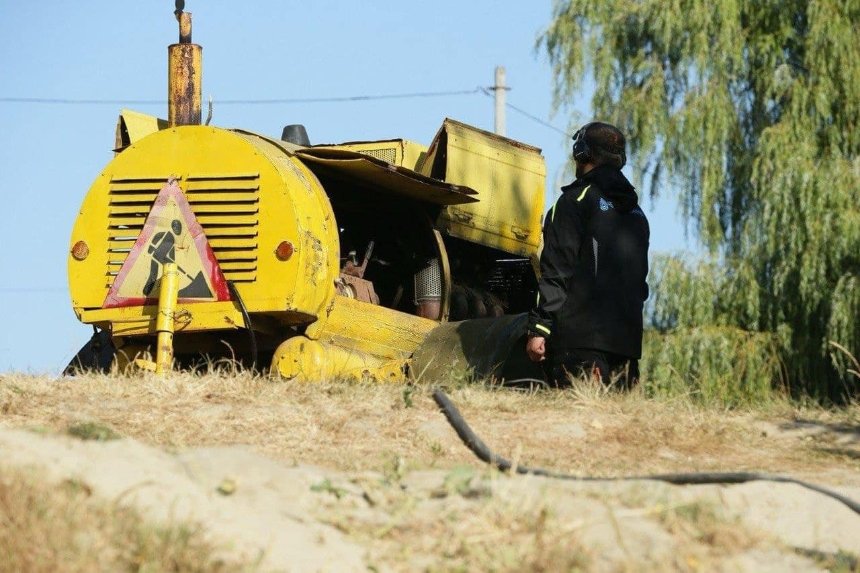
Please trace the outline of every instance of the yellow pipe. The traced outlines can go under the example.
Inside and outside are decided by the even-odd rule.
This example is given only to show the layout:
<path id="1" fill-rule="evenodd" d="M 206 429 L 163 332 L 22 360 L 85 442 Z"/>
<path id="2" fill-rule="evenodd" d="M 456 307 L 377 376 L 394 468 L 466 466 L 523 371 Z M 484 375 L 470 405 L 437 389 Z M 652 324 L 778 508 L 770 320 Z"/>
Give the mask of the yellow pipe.
<path id="1" fill-rule="evenodd" d="M 191 13 L 186 12 L 182 12 L 178 15 L 179 29 L 179 37 L 180 43 L 191 43 L 192 26 L 191 21 Z"/>
<path id="2" fill-rule="evenodd" d="M 309 339 L 303 336 L 295 336 L 280 344 L 274 354 L 272 361 L 272 372 L 288 380 L 304 382 L 315 382 L 347 379 L 385 381 L 401 381 L 404 377 L 403 368 L 406 360 L 388 359 L 375 356 L 357 349 L 345 348 L 329 343 Z"/>
<path id="3" fill-rule="evenodd" d="M 156 373 L 164 375 L 171 370 L 173 361 L 173 350 L 174 316 L 177 303 L 179 287 L 179 272 L 176 263 L 166 263 L 163 268 L 158 301 L 158 312 L 156 320 L 157 339 L 156 358 Z"/>
<path id="4" fill-rule="evenodd" d="M 202 46 L 191 43 L 191 13 L 183 12 L 178 15 L 179 25 L 179 43 L 170 45 L 168 49 L 168 123 L 170 127 L 181 125 L 197 125 L 201 123 L 202 96 Z"/>

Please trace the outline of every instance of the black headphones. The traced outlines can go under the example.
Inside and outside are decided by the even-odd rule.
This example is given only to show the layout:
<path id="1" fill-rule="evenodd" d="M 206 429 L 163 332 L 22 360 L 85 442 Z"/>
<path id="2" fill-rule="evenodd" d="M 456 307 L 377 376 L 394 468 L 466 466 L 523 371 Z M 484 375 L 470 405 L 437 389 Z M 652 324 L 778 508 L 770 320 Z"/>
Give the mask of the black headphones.
<path id="1" fill-rule="evenodd" d="M 573 144 L 572 155 L 575 160 L 582 163 L 587 162 L 591 159 L 591 151 L 586 140 L 586 132 L 593 122 L 591 122 L 580 128 L 573 136 Z"/>
<path id="2" fill-rule="evenodd" d="M 594 161 L 594 157 L 586 139 L 589 128 L 594 125 L 601 122 L 590 122 L 579 129 L 573 136 L 573 142 L 572 155 L 575 160 L 582 163 Z M 600 149 L 619 157 L 621 162 L 620 168 L 626 164 L 626 153 L 623 147 L 617 152 L 610 151 L 598 145 Z M 607 126 L 612 128 L 618 130 L 613 126 Z"/>

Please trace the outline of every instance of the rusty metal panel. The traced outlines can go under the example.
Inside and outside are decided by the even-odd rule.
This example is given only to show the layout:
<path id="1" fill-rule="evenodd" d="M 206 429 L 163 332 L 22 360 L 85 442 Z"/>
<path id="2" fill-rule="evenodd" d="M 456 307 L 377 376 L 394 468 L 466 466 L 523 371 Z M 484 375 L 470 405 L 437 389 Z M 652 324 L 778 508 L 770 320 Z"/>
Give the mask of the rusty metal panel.
<path id="1" fill-rule="evenodd" d="M 477 201 L 474 190 L 464 185 L 457 185 L 436 180 L 407 168 L 398 166 L 365 154 L 344 149 L 324 147 L 297 149 L 294 153 L 313 171 L 321 175 L 330 175 L 363 184 L 373 190 L 407 197 L 439 205 L 455 205 Z"/>
<path id="2" fill-rule="evenodd" d="M 478 203 L 450 206 L 443 210 L 437 222 L 437 227 L 450 235 L 508 252 L 533 257 L 537 252 L 541 234 L 541 219 L 544 203 L 546 169 L 544 159 L 539 149 L 447 118 L 436 136 L 418 170 L 425 175 L 454 184 L 467 186 L 478 191 L 480 199 Z"/>

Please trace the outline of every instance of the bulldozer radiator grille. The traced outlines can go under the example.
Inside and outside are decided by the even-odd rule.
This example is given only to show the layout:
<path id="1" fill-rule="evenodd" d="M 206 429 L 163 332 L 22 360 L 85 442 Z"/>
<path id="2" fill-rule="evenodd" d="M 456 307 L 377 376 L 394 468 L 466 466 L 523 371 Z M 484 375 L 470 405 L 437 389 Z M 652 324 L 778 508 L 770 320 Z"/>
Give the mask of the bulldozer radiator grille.
<path id="1" fill-rule="evenodd" d="M 256 279 L 259 214 L 259 175 L 255 173 L 242 174 L 192 175 L 180 180 L 180 184 L 199 222 L 202 226 L 226 279 L 235 282 L 252 282 Z M 111 286 L 143 228 L 144 223 L 158 193 L 168 179 L 167 175 L 161 177 L 129 178 L 112 178 L 109 188 L 107 286 Z"/>
<path id="2" fill-rule="evenodd" d="M 395 164 L 397 160 L 397 154 L 395 148 L 380 148 L 376 149 L 362 149 L 358 151 L 365 155 L 387 162 L 391 164 Z"/>

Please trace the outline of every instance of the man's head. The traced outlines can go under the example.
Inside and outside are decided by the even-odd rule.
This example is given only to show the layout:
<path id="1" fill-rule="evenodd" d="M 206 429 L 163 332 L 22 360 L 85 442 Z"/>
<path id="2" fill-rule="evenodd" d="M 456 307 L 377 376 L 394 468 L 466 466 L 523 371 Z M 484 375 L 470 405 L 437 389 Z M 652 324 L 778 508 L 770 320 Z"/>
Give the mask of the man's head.
<path id="1" fill-rule="evenodd" d="M 626 143 L 623 133 L 616 127 L 606 123 L 598 122 L 592 122 L 585 125 L 576 132 L 573 137 L 573 157 L 576 162 L 576 176 L 580 177 L 595 167 L 602 165 L 608 165 L 620 169 L 626 164 L 626 154 L 625 149 Z"/>

